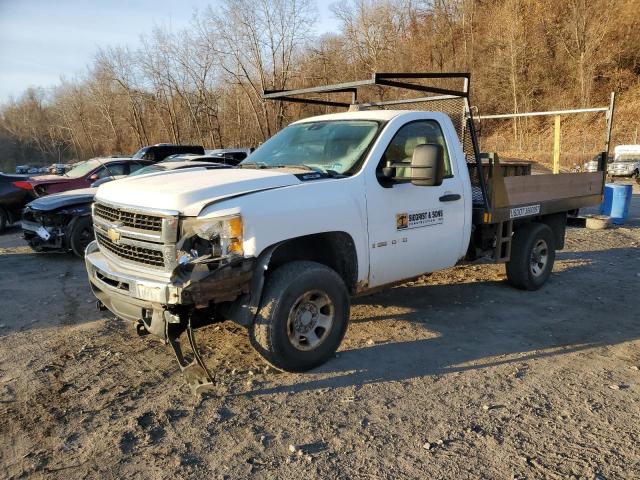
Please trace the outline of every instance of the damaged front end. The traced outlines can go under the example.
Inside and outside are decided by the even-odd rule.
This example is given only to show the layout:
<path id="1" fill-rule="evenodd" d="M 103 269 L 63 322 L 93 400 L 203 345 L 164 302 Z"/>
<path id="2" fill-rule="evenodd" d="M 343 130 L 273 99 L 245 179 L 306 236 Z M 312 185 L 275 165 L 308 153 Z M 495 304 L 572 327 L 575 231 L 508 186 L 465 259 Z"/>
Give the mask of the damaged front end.
<path id="1" fill-rule="evenodd" d="M 200 308 L 235 300 L 241 294 L 247 292 L 252 273 L 254 260 L 245 258 L 243 248 L 243 228 L 241 215 L 214 218 L 191 218 L 183 220 L 181 226 L 181 237 L 176 246 L 177 265 L 171 277 L 172 281 L 185 285 L 183 292 L 183 300 Z"/>
<path id="2" fill-rule="evenodd" d="M 118 222 L 112 220 L 108 227 L 100 218 L 96 223 L 96 210 L 94 210 L 97 240 L 88 247 L 86 255 L 87 268 L 93 291 L 99 301 L 99 306 L 107 308 L 119 317 L 134 321 L 139 334 L 151 333 L 171 345 L 181 369 L 195 394 L 213 386 L 213 379 L 198 352 L 194 332 L 196 328 L 225 320 L 225 314 L 234 301 L 249 292 L 256 259 L 244 257 L 242 219 L 239 215 L 211 218 L 182 218 L 178 226 L 170 220 L 163 221 L 161 225 L 171 225 L 177 230 L 173 236 L 178 239 L 173 243 L 165 230 L 159 232 L 159 238 L 169 239 L 168 245 L 164 243 L 152 248 L 161 248 L 164 259 L 156 274 L 149 268 L 135 268 L 133 255 L 139 255 L 146 262 L 156 257 L 136 237 L 140 238 L 139 230 L 128 229 L 127 220 Z M 187 360 L 182 353 L 179 340 L 182 334 L 186 335 L 193 351 L 191 360 Z M 120 218 L 131 219 L 125 215 Z"/>
<path id="3" fill-rule="evenodd" d="M 68 249 L 67 234 L 67 229 L 72 218 L 67 211 L 40 211 L 27 206 L 23 211 L 21 222 L 23 237 L 34 251 L 53 250 L 64 250 Z"/>
<path id="4" fill-rule="evenodd" d="M 81 240 L 84 248 L 90 239 L 90 230 L 86 228 L 81 229 L 77 228 L 75 233 L 83 233 L 88 230 L 88 236 L 81 238 L 76 238 L 76 243 L 72 241 L 71 234 L 80 223 L 85 224 L 91 212 L 91 206 L 95 193 L 95 189 L 81 189 L 38 198 L 27 204 L 22 212 L 21 225 L 24 239 L 28 242 L 31 248 L 37 251 L 50 250 L 62 250 L 69 251 L 80 245 L 77 241 Z"/>

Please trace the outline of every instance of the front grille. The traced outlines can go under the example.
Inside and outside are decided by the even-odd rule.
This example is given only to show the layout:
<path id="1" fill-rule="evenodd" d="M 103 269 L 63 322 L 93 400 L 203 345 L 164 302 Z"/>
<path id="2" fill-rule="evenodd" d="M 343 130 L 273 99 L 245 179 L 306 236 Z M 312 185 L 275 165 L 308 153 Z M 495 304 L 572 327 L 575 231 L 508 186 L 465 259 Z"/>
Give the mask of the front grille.
<path id="1" fill-rule="evenodd" d="M 162 232 L 162 217 L 139 213 L 135 213 L 104 205 L 96 202 L 94 209 L 94 215 L 112 223 L 118 222 L 123 226 L 138 229 L 156 232 Z"/>
<path id="2" fill-rule="evenodd" d="M 96 237 L 101 247 L 126 260 L 155 267 L 165 267 L 164 260 L 162 251 L 142 247 L 121 243 L 114 243 L 106 236 L 98 230 L 96 228 Z"/>

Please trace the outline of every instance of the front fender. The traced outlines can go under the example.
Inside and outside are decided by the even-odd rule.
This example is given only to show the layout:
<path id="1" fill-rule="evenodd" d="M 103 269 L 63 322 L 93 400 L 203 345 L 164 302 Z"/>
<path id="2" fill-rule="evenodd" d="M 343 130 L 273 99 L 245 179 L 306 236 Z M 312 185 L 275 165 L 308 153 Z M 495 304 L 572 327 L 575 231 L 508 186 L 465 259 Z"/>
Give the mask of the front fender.
<path id="1" fill-rule="evenodd" d="M 199 217 L 218 216 L 232 212 L 241 214 L 243 219 L 243 246 L 245 256 L 259 257 L 271 247 L 287 240 L 321 233 L 336 232 L 343 232 L 349 235 L 353 240 L 358 260 L 358 282 L 368 280 L 369 264 L 368 240 L 363 175 L 347 178 L 310 181 L 297 185 L 252 194 L 220 202 L 207 208 L 200 213 Z"/>

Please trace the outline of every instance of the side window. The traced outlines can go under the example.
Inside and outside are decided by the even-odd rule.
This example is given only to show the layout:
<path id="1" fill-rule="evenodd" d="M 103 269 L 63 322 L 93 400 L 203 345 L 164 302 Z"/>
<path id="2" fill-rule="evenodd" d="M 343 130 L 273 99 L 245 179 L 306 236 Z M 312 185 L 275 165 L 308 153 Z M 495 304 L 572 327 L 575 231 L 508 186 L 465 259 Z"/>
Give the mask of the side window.
<path id="1" fill-rule="evenodd" d="M 99 169 L 95 171 L 92 175 L 96 175 L 97 179 L 99 179 L 104 178 L 108 176 L 108 173 L 105 167 L 100 167 Z"/>
<path id="2" fill-rule="evenodd" d="M 389 162 L 406 164 L 406 171 L 402 172 L 403 176 L 410 176 L 410 165 L 414 150 L 417 145 L 430 143 L 441 145 L 443 148 L 445 164 L 445 178 L 452 176 L 449 154 L 443 133 L 441 128 L 437 121 L 433 120 L 421 120 L 408 123 L 401 127 L 393 138 L 385 151 L 377 170 L 378 178 L 381 178 L 381 170 Z"/>
<path id="3" fill-rule="evenodd" d="M 113 176 L 126 175 L 126 165 L 122 163 L 112 163 L 107 166 L 108 168 L 105 167 L 101 168 L 99 172 L 96 172 L 99 178 L 103 178 Z"/>
<path id="4" fill-rule="evenodd" d="M 144 153 L 143 159 L 152 161 L 157 161 L 159 158 L 159 152 L 155 150 L 152 149 Z"/>

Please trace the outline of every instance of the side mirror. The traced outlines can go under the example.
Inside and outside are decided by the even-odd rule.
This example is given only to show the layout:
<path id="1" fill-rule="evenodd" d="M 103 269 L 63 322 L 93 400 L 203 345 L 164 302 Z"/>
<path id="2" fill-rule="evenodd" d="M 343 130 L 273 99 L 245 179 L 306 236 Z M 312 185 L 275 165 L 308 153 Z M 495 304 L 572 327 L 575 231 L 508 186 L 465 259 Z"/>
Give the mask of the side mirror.
<path id="1" fill-rule="evenodd" d="M 411 184 L 418 186 L 438 186 L 442 184 L 444 175 L 444 155 L 443 146 L 436 144 L 420 144 L 415 147 L 411 163 Z"/>

